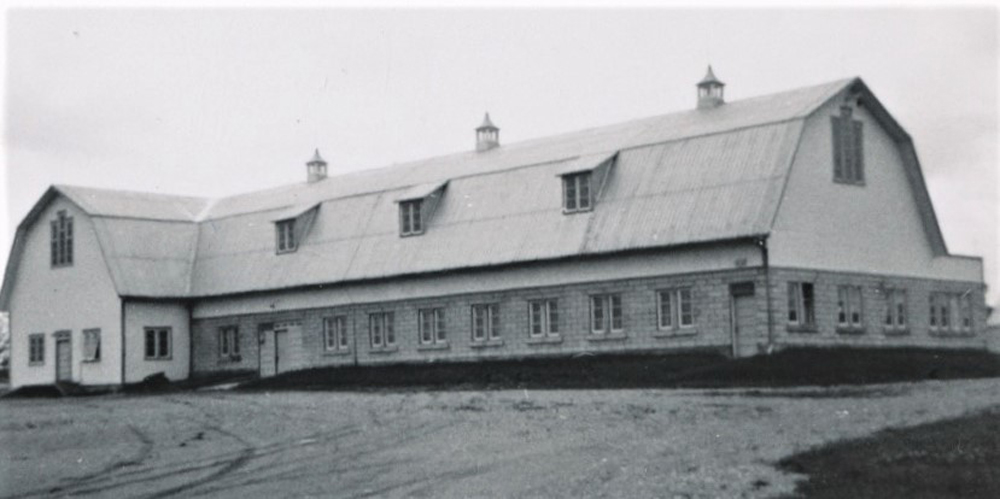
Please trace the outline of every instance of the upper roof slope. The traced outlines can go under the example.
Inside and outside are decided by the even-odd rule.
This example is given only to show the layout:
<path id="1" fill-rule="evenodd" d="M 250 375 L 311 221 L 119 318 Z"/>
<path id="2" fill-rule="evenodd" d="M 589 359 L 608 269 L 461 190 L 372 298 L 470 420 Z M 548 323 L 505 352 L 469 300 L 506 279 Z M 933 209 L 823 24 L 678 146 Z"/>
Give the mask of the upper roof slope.
<path id="1" fill-rule="evenodd" d="M 506 145 L 484 152 L 465 152 L 213 200 L 63 186 L 52 187 L 102 222 L 96 224 L 107 264 L 121 296 L 184 297 L 211 296 L 512 263 L 765 235 L 769 232 L 805 117 L 861 80 L 854 78 L 733 102 L 711 109 L 684 111 Z M 562 214 L 559 175 L 575 162 L 616 155 L 591 213 Z M 399 238 L 395 202 L 410 193 L 448 182 L 423 236 Z M 318 205 L 312 228 L 294 253 L 275 255 L 273 220 L 284 213 L 298 213 Z M 30 213 L 18 230 L 32 222 Z M 7 294 L 10 264 L 3 291 Z"/>

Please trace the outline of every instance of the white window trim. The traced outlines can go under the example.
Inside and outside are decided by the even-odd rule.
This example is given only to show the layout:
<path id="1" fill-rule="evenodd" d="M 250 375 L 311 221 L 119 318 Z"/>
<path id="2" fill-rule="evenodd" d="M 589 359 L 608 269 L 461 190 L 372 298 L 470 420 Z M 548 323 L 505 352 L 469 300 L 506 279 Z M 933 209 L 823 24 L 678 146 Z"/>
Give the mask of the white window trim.
<path id="1" fill-rule="evenodd" d="M 534 339 L 549 338 L 555 338 L 560 336 L 559 325 L 559 313 L 558 300 L 554 299 L 543 299 L 528 301 L 529 337 Z M 538 322 L 536 322 L 535 311 L 535 306 L 539 307 Z M 553 307 L 556 311 L 556 321 L 552 320 L 553 312 Z M 535 333 L 537 324 L 539 332 Z M 553 323 L 555 327 L 553 330 Z"/>
<path id="2" fill-rule="evenodd" d="M 166 360 L 172 360 L 172 353 L 173 349 L 172 338 L 172 327 L 160 326 L 156 327 L 144 327 L 144 341 L 143 345 L 144 353 L 144 359 L 157 361 Z M 154 332 L 154 356 L 148 356 L 148 350 L 146 347 L 148 340 L 149 332 Z M 161 352 L 160 334 L 164 332 L 167 338 L 167 343 L 166 352 Z"/>
<path id="3" fill-rule="evenodd" d="M 33 333 L 29 335 L 29 341 L 28 346 L 29 356 L 28 365 L 33 366 L 44 365 L 45 361 L 45 333 Z M 39 353 L 39 358 L 35 358 L 36 348 L 33 347 L 35 343 L 39 343 L 39 347 L 37 349 L 37 353 Z"/>
<path id="4" fill-rule="evenodd" d="M 418 310 L 418 343 L 423 346 L 442 345 L 447 345 L 447 327 L 445 321 L 444 308 L 440 307 L 432 307 L 430 308 L 423 308 Z M 429 314 L 430 331 L 424 327 L 427 323 L 425 320 Z M 429 332 L 430 338 L 425 341 L 424 332 Z"/>
<path id="5" fill-rule="evenodd" d="M 347 316 L 343 314 L 339 315 L 323 317 L 324 350 L 330 352 L 345 352 L 350 350 L 350 344 L 347 332 Z"/>
<path id="6" fill-rule="evenodd" d="M 295 236 L 295 230 L 296 218 L 275 221 L 276 231 L 276 252 L 279 254 L 295 252 L 297 249 L 297 242 Z"/>
<path id="7" fill-rule="evenodd" d="M 389 311 L 383 312 L 372 312 L 368 314 L 369 330 L 369 343 L 372 350 L 383 350 L 396 348 L 397 341 L 395 327 L 394 312 Z M 380 336 L 379 341 L 376 342 L 375 330 L 376 326 L 379 328 Z M 390 329 L 392 332 L 391 336 L 389 333 Z"/>
<path id="8" fill-rule="evenodd" d="M 422 199 L 414 199 L 399 202 L 400 218 L 400 232 L 401 236 L 409 236 L 424 234 L 424 208 Z"/>
<path id="9" fill-rule="evenodd" d="M 863 287 L 856 285 L 839 285 L 837 288 L 837 328 L 841 330 L 849 330 L 856 331 L 864 329 L 864 300 Z M 855 312 L 858 317 L 857 321 L 854 320 Z M 856 303 L 853 301 L 856 297 Z M 843 320 L 841 317 L 843 313 Z"/>
<path id="10" fill-rule="evenodd" d="M 594 205 L 594 195 L 593 191 L 594 185 L 592 171 L 584 171 L 582 172 L 570 173 L 562 176 L 562 186 L 563 212 L 568 214 L 570 213 L 587 212 L 592 210 Z M 583 178 L 586 178 L 587 192 L 586 198 L 580 195 L 580 188 Z M 568 187 L 572 183 L 574 196 L 573 194 L 574 207 L 570 209 L 569 204 L 570 197 L 568 194 Z M 581 207 L 580 199 L 586 199 L 587 203 L 587 207 Z"/>
<path id="11" fill-rule="evenodd" d="M 499 313 L 499 305 L 496 303 L 481 303 L 471 305 L 471 336 L 473 343 L 482 343 L 495 342 L 501 339 L 501 327 Z M 477 317 L 483 314 L 483 337 L 477 337 Z"/>
<path id="12" fill-rule="evenodd" d="M 605 293 L 607 294 L 590 295 L 590 330 L 592 335 L 614 335 L 623 333 L 625 329 L 624 318 L 624 304 L 620 293 Z M 620 306 L 619 315 L 619 327 L 614 327 L 615 317 L 613 303 L 616 297 Z M 603 315 L 599 325 L 596 316 L 597 305 L 600 306 Z"/>
<path id="13" fill-rule="evenodd" d="M 791 309 L 786 310 L 786 322 L 789 327 L 801 329 L 812 330 L 816 328 L 815 313 L 815 284 L 808 281 L 788 281 L 786 288 L 790 294 L 794 289 L 796 319 L 792 320 L 787 316 Z M 811 286 L 812 290 L 812 314 L 807 306 L 805 297 L 804 288 L 807 284 Z M 812 321 L 808 321 L 811 315 Z"/>
<path id="14" fill-rule="evenodd" d="M 82 358 L 82 362 L 99 362 L 101 359 L 101 330 L 98 328 L 83 329 L 83 342 L 84 350 Z M 93 341 L 96 347 L 92 350 L 89 348 L 92 344 L 87 340 L 91 338 L 95 338 Z"/>
<path id="15" fill-rule="evenodd" d="M 695 329 L 695 320 L 694 297 L 692 287 L 687 286 L 677 288 L 658 290 L 656 294 L 657 300 L 657 329 L 661 331 L 680 331 Z M 688 295 L 687 303 L 690 308 L 690 323 L 684 324 L 682 320 L 683 316 L 683 306 L 685 302 L 681 296 L 686 292 Z M 668 299 L 670 306 L 670 324 L 664 324 L 663 308 L 664 298 Z"/>

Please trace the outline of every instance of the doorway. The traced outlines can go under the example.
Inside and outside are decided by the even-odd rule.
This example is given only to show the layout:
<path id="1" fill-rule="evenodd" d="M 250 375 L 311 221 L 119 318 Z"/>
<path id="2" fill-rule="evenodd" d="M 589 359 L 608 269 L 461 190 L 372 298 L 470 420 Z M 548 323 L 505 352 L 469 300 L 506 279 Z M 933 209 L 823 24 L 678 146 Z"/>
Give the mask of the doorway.
<path id="1" fill-rule="evenodd" d="M 730 284 L 731 339 L 732 345 L 732 356 L 736 358 L 754 355 L 756 346 L 753 334 L 756 326 L 756 316 L 755 287 L 753 282 L 743 282 Z"/>
<path id="2" fill-rule="evenodd" d="M 72 381 L 72 355 L 71 340 L 69 332 L 61 332 L 56 334 L 55 338 L 56 344 L 55 353 L 56 357 L 55 361 L 56 369 L 56 382 L 67 382 Z"/>

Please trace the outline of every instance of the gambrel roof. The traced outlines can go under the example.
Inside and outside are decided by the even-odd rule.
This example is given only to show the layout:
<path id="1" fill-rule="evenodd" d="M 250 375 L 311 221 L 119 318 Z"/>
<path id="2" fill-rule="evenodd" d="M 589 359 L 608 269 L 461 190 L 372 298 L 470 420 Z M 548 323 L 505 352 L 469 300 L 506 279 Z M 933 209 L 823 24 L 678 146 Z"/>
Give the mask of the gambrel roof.
<path id="1" fill-rule="evenodd" d="M 910 179 L 935 253 L 946 253 L 910 139 L 857 78 L 728 103 L 715 108 L 674 113 L 497 147 L 485 152 L 466 152 L 213 200 L 55 186 L 51 191 L 66 196 L 99 221 L 95 224 L 112 277 L 121 295 L 143 297 L 204 297 L 316 285 L 765 236 L 769 234 L 806 118 L 823 104 L 848 92 L 857 93 L 903 149 Z M 600 163 L 608 168 L 604 183 L 595 186 L 595 208 L 587 213 L 563 214 L 560 176 L 568 171 L 598 167 Z M 423 234 L 417 237 L 399 237 L 397 201 L 416 194 L 440 196 Z M 274 220 L 307 211 L 315 214 L 295 253 L 275 253 Z"/>

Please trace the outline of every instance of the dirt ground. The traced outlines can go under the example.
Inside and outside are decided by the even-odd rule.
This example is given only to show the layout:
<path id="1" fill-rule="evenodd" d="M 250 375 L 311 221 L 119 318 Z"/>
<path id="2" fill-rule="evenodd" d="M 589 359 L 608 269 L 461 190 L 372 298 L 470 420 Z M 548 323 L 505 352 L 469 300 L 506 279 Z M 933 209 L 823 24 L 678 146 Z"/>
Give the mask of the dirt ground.
<path id="1" fill-rule="evenodd" d="M 918 424 L 1000 404 L 1000 383 L 993 379 L 836 388 L 693 390 L 602 390 L 356 393 L 314 392 L 247 393 L 209 392 L 143 396 L 114 395 L 86 398 L 0 401 L 0 497 L 91 495 L 113 497 L 481 497 L 766 497 L 790 493 L 799 477 L 779 472 L 773 464 L 781 458 L 824 442 L 867 435 L 879 429 Z"/>

